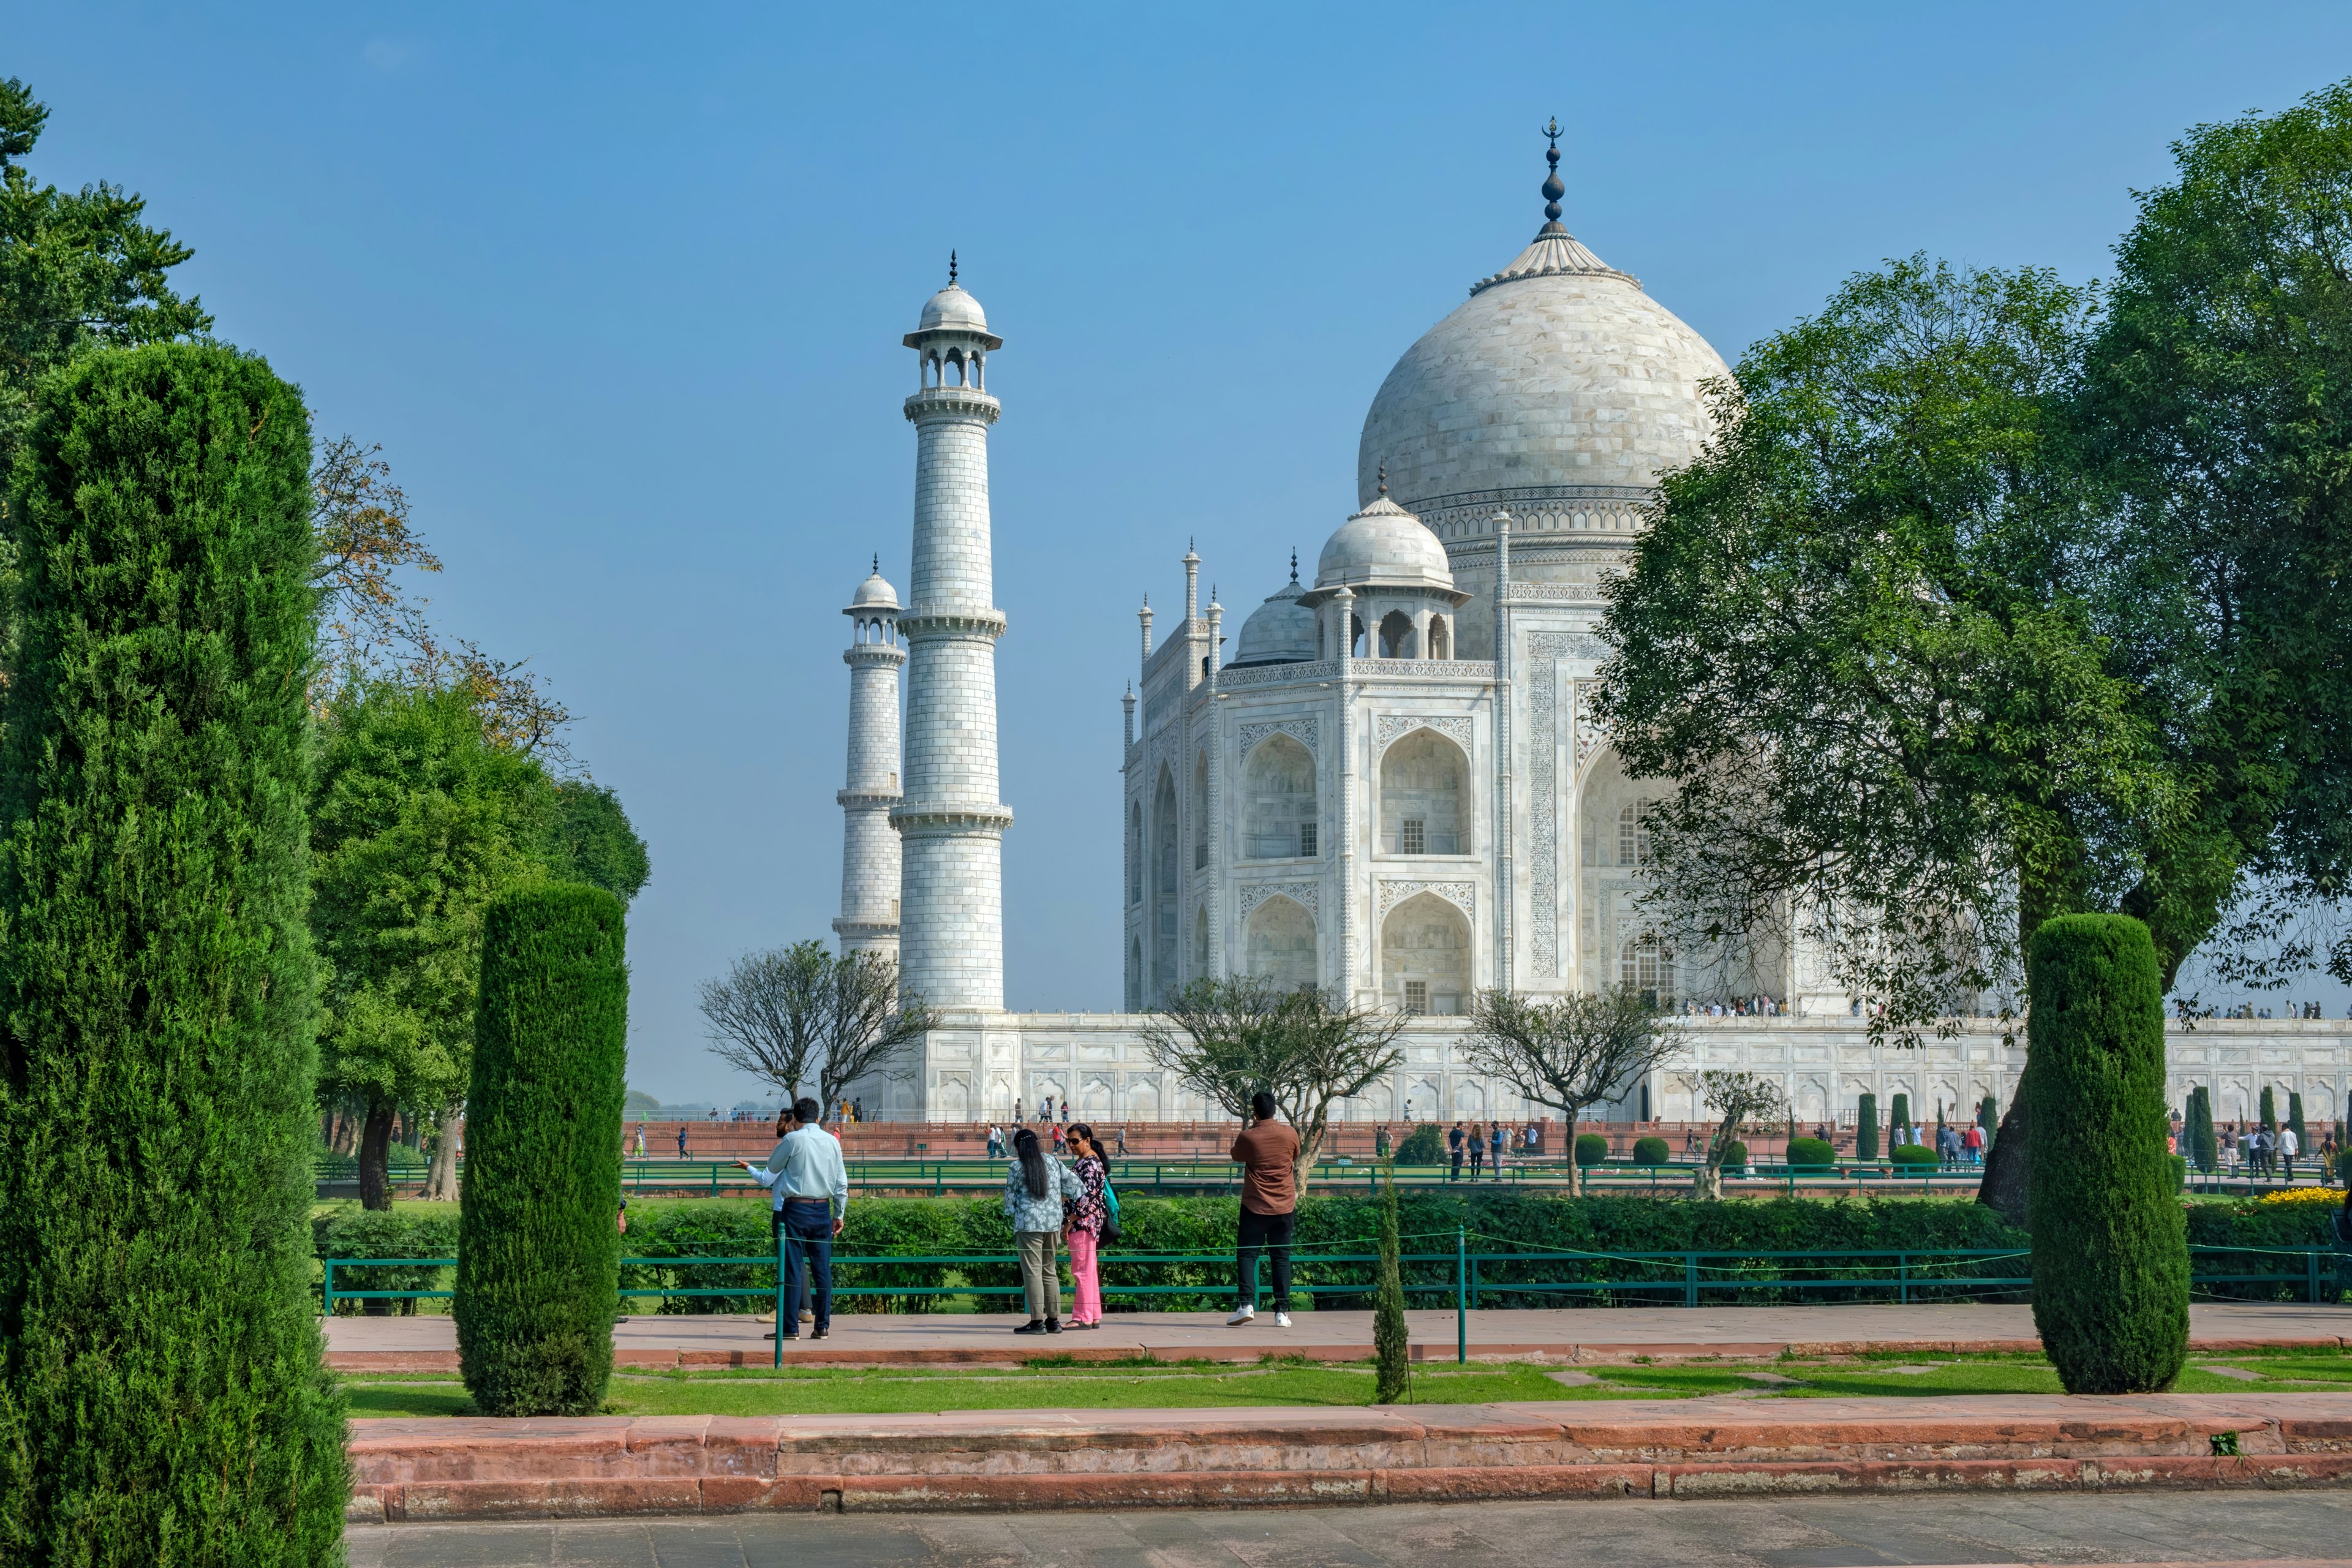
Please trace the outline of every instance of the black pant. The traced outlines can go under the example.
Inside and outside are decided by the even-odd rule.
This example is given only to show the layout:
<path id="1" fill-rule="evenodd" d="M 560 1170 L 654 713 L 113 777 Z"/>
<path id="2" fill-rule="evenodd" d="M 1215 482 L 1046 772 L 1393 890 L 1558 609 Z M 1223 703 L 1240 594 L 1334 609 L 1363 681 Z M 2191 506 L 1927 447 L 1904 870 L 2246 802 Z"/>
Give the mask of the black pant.
<path id="1" fill-rule="evenodd" d="M 1271 1250 L 1276 1310 L 1286 1312 L 1290 1296 L 1290 1247 L 1296 1215 L 1288 1213 L 1276 1215 L 1261 1214 L 1244 1208 L 1240 1215 L 1237 1268 L 1237 1303 L 1254 1305 L 1256 1292 L 1253 1268 L 1257 1253 Z"/>
<path id="2" fill-rule="evenodd" d="M 772 1211 L 772 1230 L 778 1233 L 784 1248 L 786 1312 L 778 1322 L 778 1334 L 787 1336 L 797 1333 L 797 1311 L 803 1305 L 812 1308 L 814 1330 L 823 1332 L 830 1326 L 832 1215 L 830 1204 L 789 1200 L 782 1208 Z"/>

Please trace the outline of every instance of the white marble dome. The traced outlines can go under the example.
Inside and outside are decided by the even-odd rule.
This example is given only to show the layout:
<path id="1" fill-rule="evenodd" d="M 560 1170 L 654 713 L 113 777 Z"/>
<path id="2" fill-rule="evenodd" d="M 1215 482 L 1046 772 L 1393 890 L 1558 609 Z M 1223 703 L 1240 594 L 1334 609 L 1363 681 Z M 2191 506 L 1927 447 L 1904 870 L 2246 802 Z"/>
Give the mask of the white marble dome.
<path id="1" fill-rule="evenodd" d="M 1399 506 L 1384 493 L 1376 493 L 1371 501 L 1340 526 L 1328 540 L 1319 554 L 1315 588 L 1321 592 L 1345 584 L 1352 589 L 1368 584 L 1454 590 L 1454 577 L 1444 545 L 1416 516 Z"/>
<path id="2" fill-rule="evenodd" d="M 859 585 L 853 597 L 853 608 L 898 608 L 899 605 L 893 587 L 879 574 L 877 569 Z"/>
<path id="3" fill-rule="evenodd" d="M 1385 467 L 1389 489 L 1408 506 L 1429 511 L 1444 499 L 1486 491 L 1653 486 L 1660 471 L 1696 457 L 1710 424 L 1700 383 L 1730 374 L 1715 349 L 1628 277 L 1609 268 L 1554 221 L 1509 267 L 1474 286 L 1473 295 L 1412 345 L 1382 383 L 1362 427 L 1359 458 L 1359 497 L 1370 500 Z"/>
<path id="4" fill-rule="evenodd" d="M 922 309 L 919 331 L 961 330 L 983 333 L 988 331 L 984 312 L 976 299 L 953 282 L 929 298 Z"/>
<path id="5" fill-rule="evenodd" d="M 1291 580 L 1269 597 L 1244 621 L 1231 666 L 1304 662 L 1316 658 L 1317 620 L 1313 611 L 1297 603 L 1305 591 L 1294 574 Z"/>

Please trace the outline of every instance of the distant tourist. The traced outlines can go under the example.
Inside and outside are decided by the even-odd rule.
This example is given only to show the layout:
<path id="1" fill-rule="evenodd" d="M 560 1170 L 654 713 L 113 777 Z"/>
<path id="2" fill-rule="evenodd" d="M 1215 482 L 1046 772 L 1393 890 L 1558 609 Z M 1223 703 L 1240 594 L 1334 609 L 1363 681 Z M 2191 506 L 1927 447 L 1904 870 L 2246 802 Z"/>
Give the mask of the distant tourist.
<path id="1" fill-rule="evenodd" d="M 637 1158 L 642 1159 L 646 1157 L 646 1129 L 642 1121 L 636 1125 L 635 1139 L 635 1153 Z"/>
<path id="2" fill-rule="evenodd" d="M 1376 1128 L 1374 1153 L 1377 1159 L 1384 1161 L 1389 1157 L 1391 1146 L 1391 1142 L 1388 1127 L 1383 1123 Z"/>
<path id="3" fill-rule="evenodd" d="M 1064 1226 L 1064 1202 L 1083 1200 L 1084 1193 L 1074 1175 L 1059 1163 L 1049 1159 L 1036 1133 L 1024 1126 L 1015 1132 L 1003 1199 L 1004 1213 L 1015 1237 L 1029 1316 L 1027 1323 L 1013 1331 L 1017 1334 L 1059 1333 L 1058 1243 Z"/>
<path id="4" fill-rule="evenodd" d="M 1447 1143 L 1450 1160 L 1449 1181 L 1459 1179 L 1464 1158 L 1465 1131 L 1461 1123 L 1457 1121 L 1448 1131 Z"/>
<path id="5" fill-rule="evenodd" d="M 1276 1107 L 1273 1095 L 1261 1090 L 1253 1097 L 1251 1121 L 1232 1144 L 1229 1158 L 1244 1166 L 1237 1250 L 1237 1307 L 1228 1320 L 1229 1327 L 1245 1324 L 1255 1318 L 1255 1265 L 1261 1253 L 1271 1251 L 1276 1327 L 1289 1328 L 1290 1253 L 1297 1200 L 1295 1167 L 1301 1143 L 1296 1130 L 1276 1120 Z"/>
<path id="6" fill-rule="evenodd" d="M 1971 1122 L 1962 1137 L 1962 1143 L 1969 1164 L 1976 1165 L 1981 1164 L 1985 1139 L 1983 1129 L 1979 1124 Z"/>
<path id="7" fill-rule="evenodd" d="M 1076 1202 L 1065 1201 L 1064 1215 L 1073 1283 L 1073 1311 L 1067 1327 L 1081 1330 L 1099 1328 L 1103 1315 L 1098 1274 L 1098 1242 L 1108 1214 L 1106 1165 L 1090 1124 L 1079 1123 L 1069 1127 L 1068 1137 L 1074 1158 L 1073 1173 L 1086 1196 Z"/>
<path id="8" fill-rule="evenodd" d="M 1536 1122 L 1530 1121 L 1526 1126 L 1524 1133 L 1524 1154 L 1530 1157 L 1535 1156 L 1539 1152 L 1539 1136 Z"/>
<path id="9" fill-rule="evenodd" d="M 1490 1142 L 1494 1176 L 1498 1182 L 1501 1178 L 1504 1156 L 1507 1143 L 1507 1132 L 1502 1123 L 1498 1120 L 1490 1125 Z"/>
<path id="10" fill-rule="evenodd" d="M 992 1122 L 987 1127 L 986 1139 L 986 1155 L 992 1159 L 1003 1158 L 1005 1153 L 1003 1131 Z"/>
<path id="11" fill-rule="evenodd" d="M 2292 1125 L 2281 1128 L 2276 1136 L 2278 1157 L 2286 1180 L 2294 1180 L 2294 1161 L 2300 1151 L 2299 1142 Z"/>
<path id="12" fill-rule="evenodd" d="M 766 1168 L 736 1162 L 774 1194 L 772 1226 L 785 1245 L 785 1301 L 797 1304 L 804 1271 L 810 1278 L 814 1340 L 829 1336 L 832 1243 L 844 1228 L 848 1190 L 840 1141 L 820 1125 L 824 1109 L 814 1098 L 802 1098 L 778 1124 L 782 1136 Z M 782 1339 L 797 1338 L 797 1322 L 778 1324 Z"/>
<path id="13" fill-rule="evenodd" d="M 1116 1143 L 1116 1153 L 1122 1158 L 1127 1157 L 1128 1152 L 1123 1126 L 1117 1130 L 1115 1134 Z"/>
<path id="14" fill-rule="evenodd" d="M 686 1124 L 681 1123 L 677 1129 L 677 1156 L 681 1161 L 688 1157 L 688 1137 Z"/>
<path id="15" fill-rule="evenodd" d="M 1023 1102 L 1020 1099 L 1016 1098 L 1013 1110 L 1012 1120 L 1015 1124 L 1019 1123 L 1024 1120 L 1022 1115 Z"/>
<path id="16" fill-rule="evenodd" d="M 1468 1127 L 1465 1141 L 1471 1180 L 1475 1181 L 1482 1172 L 1485 1160 L 1485 1140 L 1480 1123 L 1475 1121 Z"/>

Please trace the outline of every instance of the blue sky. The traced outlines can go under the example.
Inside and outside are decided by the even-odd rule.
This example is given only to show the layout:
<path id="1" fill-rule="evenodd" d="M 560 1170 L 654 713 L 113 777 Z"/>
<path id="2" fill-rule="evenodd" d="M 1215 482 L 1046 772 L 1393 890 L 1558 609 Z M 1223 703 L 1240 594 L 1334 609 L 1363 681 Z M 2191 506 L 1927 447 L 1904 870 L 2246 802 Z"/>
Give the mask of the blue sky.
<path id="1" fill-rule="evenodd" d="M 440 622 L 546 672 L 580 716 L 575 749 L 623 797 L 652 847 L 656 876 L 633 914 L 632 1082 L 667 1097 L 730 1099 L 746 1089 L 704 1051 L 692 986 L 740 949 L 825 933 L 837 902 L 847 596 L 874 552 L 903 588 L 912 489 L 906 332 L 953 248 L 1006 345 L 989 368 L 1006 411 L 992 438 L 1004 783 L 1008 1002 L 1020 1008 L 1116 1006 L 1118 703 L 1142 593 L 1174 604 L 1188 536 L 1238 618 L 1350 510 L 1358 424 L 1393 359 L 1538 226 L 1542 121 L 1560 119 L 1568 226 L 1733 357 L 1863 267 L 1908 251 L 2094 277 L 2184 126 L 2286 103 L 2352 68 L 2352 11 L 2340 5 L 1590 5 L 1142 7 L 27 5 L 18 3 L 0 58 L 54 107 L 36 174 L 128 184 L 198 255 L 182 272 L 235 340 L 303 384 L 323 428 L 382 443 L 448 571 L 428 586 Z"/>

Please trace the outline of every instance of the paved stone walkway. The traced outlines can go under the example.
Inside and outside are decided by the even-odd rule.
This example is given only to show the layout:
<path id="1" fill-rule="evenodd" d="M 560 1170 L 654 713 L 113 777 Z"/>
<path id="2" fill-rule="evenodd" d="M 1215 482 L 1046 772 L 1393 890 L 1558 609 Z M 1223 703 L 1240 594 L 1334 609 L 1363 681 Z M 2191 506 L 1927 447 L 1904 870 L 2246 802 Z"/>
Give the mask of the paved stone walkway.
<path id="1" fill-rule="evenodd" d="M 511 1568 L 527 1563 L 578 1568 L 1507 1568 L 1591 1559 L 1614 1568 L 1658 1568 L 1692 1563 L 1807 1568 L 1885 1563 L 2264 1563 L 2343 1562 L 2352 1536 L 2352 1494 L 2185 1494 L 1782 1499 L 1673 1504 L 1591 1501 L 1222 1511 L 1202 1510 L 932 1516 L 757 1516 L 689 1520 L 358 1527 L 347 1533 L 352 1568 Z"/>
<path id="2" fill-rule="evenodd" d="M 2036 1348 L 2031 1309 L 2021 1305 L 1956 1304 L 1476 1310 L 1467 1315 L 1470 1356 L 1600 1362 L 1645 1355 L 1834 1353 L 1855 1348 Z M 1226 1328 L 1223 1314 L 1113 1313 L 1099 1330 L 1045 1337 L 1014 1337 L 1018 1315 L 840 1315 L 823 1342 L 803 1337 L 785 1346 L 795 1363 L 999 1363 L 1055 1354 L 1113 1360 L 1144 1354 L 1255 1361 L 1268 1353 L 1354 1361 L 1370 1353 L 1371 1313 L 1324 1311 L 1297 1313 L 1291 1330 L 1276 1329 L 1270 1311 L 1242 1328 Z M 746 1315 L 629 1317 L 615 1327 L 615 1355 L 624 1365 L 767 1364 L 772 1357 L 766 1327 Z M 338 1317 L 326 1321 L 331 1363 L 344 1371 L 454 1369 L 456 1331 L 446 1314 L 408 1317 Z M 2213 1302 L 2192 1307 L 2192 1339 L 2207 1349 L 2242 1348 L 2253 1343 L 2352 1342 L 2352 1307 Z M 1456 1314 L 1441 1310 L 1409 1313 L 1415 1353 L 1423 1360 L 1452 1360 L 1456 1351 Z"/>

